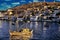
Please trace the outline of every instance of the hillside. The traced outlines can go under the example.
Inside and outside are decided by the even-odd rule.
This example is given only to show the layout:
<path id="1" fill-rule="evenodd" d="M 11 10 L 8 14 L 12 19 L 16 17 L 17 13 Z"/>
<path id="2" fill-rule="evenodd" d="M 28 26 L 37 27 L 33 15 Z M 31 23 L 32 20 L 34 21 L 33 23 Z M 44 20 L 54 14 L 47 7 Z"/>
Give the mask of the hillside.
<path id="1" fill-rule="evenodd" d="M 26 9 L 25 10 L 29 8 L 33 9 L 34 7 L 38 8 L 36 7 L 41 8 L 43 6 L 48 5 L 53 6 L 51 5 L 55 6 L 53 5 L 58 6 L 56 5 L 60 6 L 60 3 L 55 3 L 51 2 L 49 3 L 41 2 L 43 3 L 39 2 L 33 2 L 35 3 L 31 3 L 19 6 L 12 8 L 14 10 L 20 10 L 24 9 L 22 10 Z"/>

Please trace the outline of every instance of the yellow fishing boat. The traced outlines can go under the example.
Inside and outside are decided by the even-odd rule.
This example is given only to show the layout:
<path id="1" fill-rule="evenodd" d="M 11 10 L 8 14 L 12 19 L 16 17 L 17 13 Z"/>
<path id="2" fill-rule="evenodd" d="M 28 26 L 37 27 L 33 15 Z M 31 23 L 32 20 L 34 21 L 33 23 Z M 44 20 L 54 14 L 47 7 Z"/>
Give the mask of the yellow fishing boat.
<path id="1" fill-rule="evenodd" d="M 27 28 L 24 29 L 23 28 L 21 32 L 15 32 L 17 31 L 11 32 L 10 33 L 10 40 L 27 40 L 32 37 L 33 33 L 33 30 L 31 30 L 31 31 Z"/>

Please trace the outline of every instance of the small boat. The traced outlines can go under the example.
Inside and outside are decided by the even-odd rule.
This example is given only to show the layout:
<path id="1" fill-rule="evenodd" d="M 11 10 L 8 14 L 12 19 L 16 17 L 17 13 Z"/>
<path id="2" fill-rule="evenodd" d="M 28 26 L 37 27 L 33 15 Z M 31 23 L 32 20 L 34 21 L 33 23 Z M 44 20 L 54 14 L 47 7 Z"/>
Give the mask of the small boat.
<path id="1" fill-rule="evenodd" d="M 13 31 L 15 32 L 10 32 L 10 40 L 14 40 L 26 38 L 28 39 L 32 37 L 33 33 L 33 30 L 30 30 L 27 28 L 24 29 L 23 28 L 21 32 L 19 32 Z"/>

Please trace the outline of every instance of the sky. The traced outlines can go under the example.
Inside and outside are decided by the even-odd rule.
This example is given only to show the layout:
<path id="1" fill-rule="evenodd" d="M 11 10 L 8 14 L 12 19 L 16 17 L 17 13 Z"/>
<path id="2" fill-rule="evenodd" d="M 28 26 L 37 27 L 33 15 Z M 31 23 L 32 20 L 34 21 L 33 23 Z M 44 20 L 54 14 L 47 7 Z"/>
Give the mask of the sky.
<path id="1" fill-rule="evenodd" d="M 34 2 L 43 2 L 44 0 L 0 0 L 0 10 L 7 10 L 8 8 L 12 8 L 16 6 L 26 4 Z M 53 2 L 54 0 L 45 0 L 47 2 Z M 57 2 L 59 2 L 60 0 L 55 0 Z"/>

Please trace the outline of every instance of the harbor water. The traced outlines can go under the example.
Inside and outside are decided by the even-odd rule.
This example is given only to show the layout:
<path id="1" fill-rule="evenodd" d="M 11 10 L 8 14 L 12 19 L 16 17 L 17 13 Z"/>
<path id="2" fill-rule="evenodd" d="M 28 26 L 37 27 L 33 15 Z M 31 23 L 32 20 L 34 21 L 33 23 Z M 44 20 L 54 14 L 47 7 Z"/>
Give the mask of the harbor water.
<path id="1" fill-rule="evenodd" d="M 35 40 L 33 39 L 42 40 L 59 40 L 60 38 L 60 25 L 58 23 L 52 22 L 29 22 L 25 23 L 23 22 L 19 22 L 16 24 L 17 23 L 13 24 L 12 23 L 11 21 L 1 20 L 0 21 L 0 40 L 9 40 L 10 35 L 9 32 L 10 30 L 15 31 L 17 31 L 21 29 L 21 28 L 25 28 L 26 27 L 30 29 L 31 30 L 33 30 L 33 37 L 29 40 Z"/>

